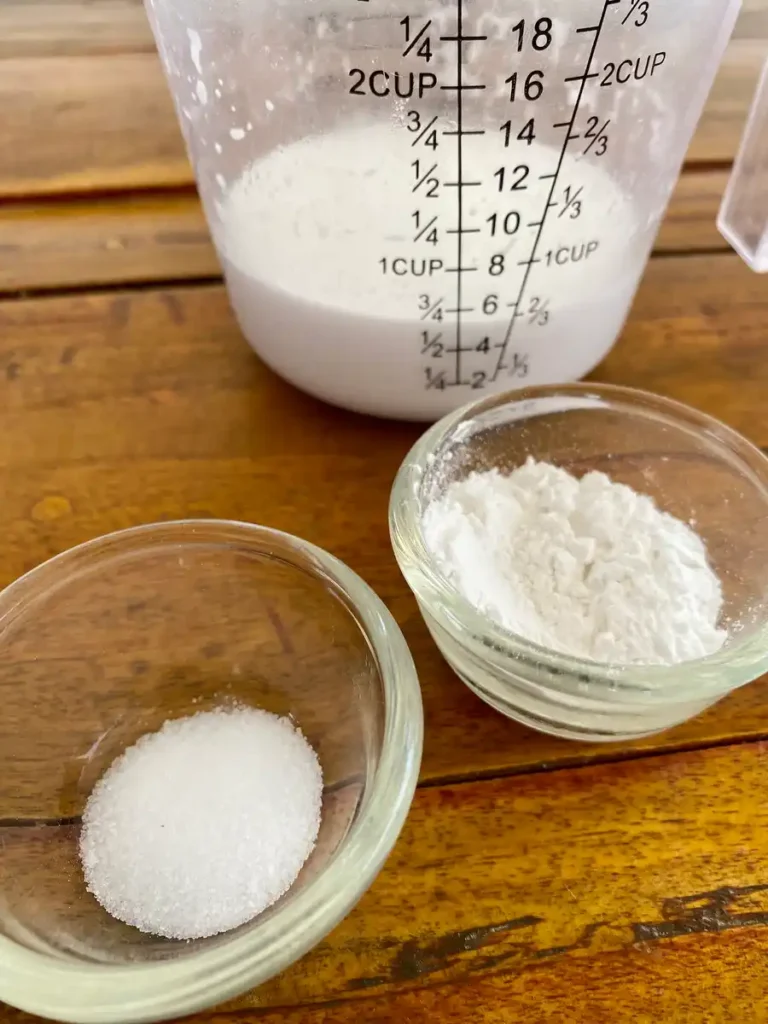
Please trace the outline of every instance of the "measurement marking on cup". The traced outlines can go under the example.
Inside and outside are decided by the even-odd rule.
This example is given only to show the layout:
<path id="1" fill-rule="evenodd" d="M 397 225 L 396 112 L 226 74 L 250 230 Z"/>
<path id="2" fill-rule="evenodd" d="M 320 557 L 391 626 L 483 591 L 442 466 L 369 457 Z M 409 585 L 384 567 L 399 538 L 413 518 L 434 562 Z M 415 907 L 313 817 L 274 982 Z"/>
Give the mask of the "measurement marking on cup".
<path id="1" fill-rule="evenodd" d="M 414 167 L 417 180 L 411 191 L 414 193 L 424 184 L 437 169 L 437 163 L 435 163 L 420 177 L 420 170 L 419 161 L 414 161 Z"/>
<path id="2" fill-rule="evenodd" d="M 609 118 L 598 129 L 599 119 L 592 116 L 589 120 L 589 125 L 583 137 L 591 140 L 584 150 L 585 155 L 591 151 L 595 146 L 597 147 L 595 151 L 597 155 L 604 155 L 607 149 L 608 141 L 607 129 L 611 122 Z"/>
<path id="3" fill-rule="evenodd" d="M 609 7 L 614 5 L 619 0 L 604 0 L 597 26 L 586 26 L 584 31 L 593 32 L 593 38 L 582 75 L 578 76 L 579 86 L 569 121 L 562 124 L 567 130 L 561 146 L 558 162 L 551 180 L 549 192 L 540 225 L 536 232 L 529 260 L 519 262 L 525 269 L 514 306 L 515 311 L 522 309 L 533 267 L 539 261 L 537 254 L 558 181 L 579 112 L 587 83 L 590 79 L 597 48 Z M 491 380 L 495 383 L 505 366 L 505 357 L 518 319 L 513 315 L 509 321 Z M 603 153 L 607 144 L 605 133 L 606 124 L 596 135 L 595 143 L 602 138 Z M 600 149 L 596 148 L 594 153 L 600 153 Z"/>
<path id="4" fill-rule="evenodd" d="M 437 216 L 433 216 L 431 220 L 420 229 L 414 237 L 414 242 L 418 241 L 426 234 L 436 225 L 437 221 Z"/>
<path id="5" fill-rule="evenodd" d="M 420 42 L 424 43 L 426 35 L 432 23 L 430 19 L 424 24 L 410 41 L 401 55 L 404 57 L 409 55 L 416 45 Z M 409 22 L 404 19 L 406 26 L 406 36 L 407 38 Z"/>
<path id="6" fill-rule="evenodd" d="M 457 382 L 462 378 L 462 317 L 463 297 L 462 290 L 463 276 L 462 272 L 463 262 L 463 189 L 461 185 L 463 181 L 463 145 L 462 141 L 463 121 L 463 29 L 463 12 L 464 0 L 457 0 L 456 63 L 457 87 L 457 114 L 456 118 L 457 128 L 457 181 L 459 186 L 457 192 L 457 275 L 455 327 L 455 378 Z"/>
<path id="7" fill-rule="evenodd" d="M 579 216 L 581 212 L 581 203 L 580 198 L 583 192 L 583 186 L 574 191 L 570 186 L 565 188 L 562 204 L 552 204 L 555 205 L 562 205 L 562 208 L 558 214 L 558 220 L 569 213 L 572 218 Z"/>
<path id="8" fill-rule="evenodd" d="M 636 19 L 634 23 L 637 27 L 641 27 L 647 23 L 650 6 L 648 0 L 630 0 L 630 8 L 622 20 L 621 24 L 625 26 L 630 19 L 637 14 Z"/>
<path id="9" fill-rule="evenodd" d="M 423 129 L 418 134 L 411 144 L 412 148 L 416 146 L 432 128 L 437 121 L 437 115 L 435 115 Z"/>
<path id="10" fill-rule="evenodd" d="M 432 316 L 439 310 L 444 300 L 444 297 L 439 298 L 426 309 L 420 317 L 420 320 L 423 321 Z"/>
<path id="11" fill-rule="evenodd" d="M 431 336 L 427 330 L 422 333 L 421 355 L 430 354 L 438 359 L 444 350 L 444 346 L 441 342 L 442 336 L 442 331 Z"/>
<path id="12" fill-rule="evenodd" d="M 463 91 L 474 90 L 484 90 L 487 86 L 484 84 L 475 84 L 463 83 L 459 79 L 458 83 L 452 84 L 441 85 L 439 89 L 446 91 L 458 91 L 460 96 Z"/>
<path id="13" fill-rule="evenodd" d="M 488 39 L 488 35 L 464 35 L 458 34 L 456 35 L 443 35 L 439 37 L 442 41 L 451 42 L 449 41 L 458 42 L 483 41 Z"/>

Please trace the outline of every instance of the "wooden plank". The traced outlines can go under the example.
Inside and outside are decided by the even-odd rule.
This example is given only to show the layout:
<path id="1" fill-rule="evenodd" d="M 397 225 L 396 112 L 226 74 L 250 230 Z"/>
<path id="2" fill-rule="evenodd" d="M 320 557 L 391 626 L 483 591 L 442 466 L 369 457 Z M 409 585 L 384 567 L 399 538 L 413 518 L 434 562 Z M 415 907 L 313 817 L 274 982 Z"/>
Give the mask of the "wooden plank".
<path id="1" fill-rule="evenodd" d="M 768 52 L 768 0 L 744 0 L 740 15 L 688 153 L 688 162 L 731 162 L 736 152 L 761 68 Z"/>
<path id="2" fill-rule="evenodd" d="M 192 191 L 148 196 L 135 196 L 73 202 L 69 201 L 8 205 L 0 211 L 0 293 L 29 289 L 49 289 L 119 283 L 208 277 L 218 275 L 220 270 L 199 202 Z M 681 231 L 687 231 L 689 224 L 680 223 Z M 697 230 L 690 222 L 691 235 Z"/>
<path id="3" fill-rule="evenodd" d="M 154 52 L 154 41 L 143 8 L 142 0 L 0 0 L 0 59 L 8 57 L 32 57 L 103 53 Z"/>
<path id="4" fill-rule="evenodd" d="M 742 37 L 736 35 L 729 46 L 688 153 L 688 163 L 721 161 L 730 162 L 736 154 L 760 71 L 768 51 L 768 7 L 760 11 L 754 11 L 749 24 L 754 24 L 757 35 Z"/>
<path id="5" fill-rule="evenodd" d="M 543 738 L 496 715 L 467 691 L 438 655 L 393 559 L 387 531 L 387 501 L 392 478 L 419 428 L 355 416 L 308 398 L 273 376 L 251 353 L 234 325 L 222 287 L 208 286 L 0 302 L 0 377 L 5 377 L 0 415 L 0 462 L 4 485 L 0 514 L 0 584 L 6 583 L 49 556 L 96 535 L 138 523 L 185 516 L 209 516 L 257 521 L 306 537 L 343 558 L 379 592 L 403 628 L 415 656 L 423 688 L 428 726 L 422 777 L 430 780 L 533 769 L 542 764 L 569 764 L 636 751 L 677 748 L 768 734 L 765 682 L 747 687 L 698 719 L 667 734 L 623 747 L 595 747 Z M 768 296 L 763 278 L 750 273 L 734 255 L 659 258 L 651 264 L 624 337 L 598 373 L 600 379 L 657 390 L 718 415 L 759 444 L 768 445 L 766 333 L 768 329 Z"/>
<path id="6" fill-rule="evenodd" d="M 96 3 L 29 4 L 18 1 L 0 7 L 0 58 L 0 101 L 4 114 L 0 127 L 0 196 L 30 196 L 191 183 L 192 178 L 168 92 L 156 55 L 149 52 L 146 19 L 139 5 L 131 0 L 102 0 Z M 690 162 L 729 162 L 734 155 L 760 65 L 768 45 L 768 0 L 750 0 L 738 25 L 689 154 Z M 36 11 L 46 11 L 47 17 L 36 17 Z"/>
<path id="7" fill-rule="evenodd" d="M 384 997 L 325 1006 L 307 1005 L 286 1010 L 221 1012 L 189 1018 L 192 1023 L 205 1020 L 215 1024 L 357 1024 L 362 1013 L 370 1024 L 406 1021 L 410 1024 L 526 1024 L 652 1024 L 732 1024 L 751 1020 L 756 1008 L 763 1005 L 767 973 L 765 969 L 765 941 L 759 924 L 751 929 L 736 908 L 727 908 L 728 917 L 721 916 L 722 895 L 704 894 L 704 908 L 721 917 L 728 935 L 694 933 L 689 937 L 681 933 L 665 950 L 645 943 L 597 956 L 580 956 L 578 950 L 560 958 L 538 970 L 536 964 L 526 971 L 464 977 L 459 984 L 428 984 Z M 764 917 L 764 908 L 758 904 L 751 921 Z M 6 1024 L 31 1018 L 21 1014 L 9 1018 Z M 494 956 L 492 931 L 489 958 Z"/>
<path id="8" fill-rule="evenodd" d="M 87 56 L 0 60 L 0 108 L 4 111 L 0 124 L 0 196 L 49 194 L 189 184 L 191 173 L 159 61 L 153 52 Z"/>
<path id="9" fill-rule="evenodd" d="M 655 252 L 685 252 L 689 251 L 727 249 L 727 244 L 716 228 L 716 220 L 722 198 L 729 176 L 729 170 L 707 170 L 693 167 L 687 169 L 679 178 L 655 243 Z"/>
<path id="10" fill-rule="evenodd" d="M 454 983 L 426 998 L 435 1020 L 465 981 L 498 979 L 494 1002 L 486 1010 L 488 1021 L 505 1005 L 503 1020 L 537 1019 L 521 1012 L 536 991 L 559 993 L 560 1011 L 569 997 L 568 1024 L 594 1024 L 591 982 L 607 962 L 611 976 L 651 997 L 643 964 L 659 962 L 674 991 L 696 951 L 701 964 L 719 932 L 736 931 L 742 942 L 730 952 L 729 935 L 719 936 L 731 989 L 740 982 L 751 989 L 752 966 L 768 950 L 768 886 L 763 868 L 767 812 L 760 797 L 768 778 L 763 746 L 712 750 L 618 765 L 419 791 L 401 838 L 381 877 L 354 913 L 328 939 L 284 975 L 233 1002 L 233 1006 L 280 1006 L 361 996 L 356 1013 L 371 1006 L 371 996 L 412 993 L 402 1009 L 424 997 L 425 989 Z M 604 1013 L 617 1003 L 606 984 L 598 990 Z M 680 990 L 669 993 L 669 1009 L 685 1006 Z M 672 1013 L 659 1019 L 677 1022 Z"/>
<path id="11" fill-rule="evenodd" d="M 9 204 L 0 209 L 0 292 L 77 287 L 119 283 L 206 278 L 220 274 L 220 268 L 199 203 L 193 191 L 146 196 L 139 195 L 93 200 Z M 679 181 L 657 241 L 656 251 L 685 251 L 727 249 L 714 224 L 728 172 L 703 171 L 685 174 Z"/>
<path id="12" fill-rule="evenodd" d="M 618 1021 L 679 1023 L 758 1021 L 768 975 L 768 885 L 764 865 L 768 848 L 768 810 L 762 796 L 768 783 L 768 765 L 763 744 L 706 750 L 614 765 L 419 790 L 402 834 L 380 877 L 345 921 L 301 961 L 259 988 L 232 1001 L 221 1013 L 192 1018 L 226 1024 L 259 1020 L 274 1024 L 352 1024 L 356 1020 L 434 1022 L 614 1024 Z M 19 1013 L 0 1015 L 7 1024 L 27 1019 Z M 15 847 L 5 855 L 24 869 Z"/>

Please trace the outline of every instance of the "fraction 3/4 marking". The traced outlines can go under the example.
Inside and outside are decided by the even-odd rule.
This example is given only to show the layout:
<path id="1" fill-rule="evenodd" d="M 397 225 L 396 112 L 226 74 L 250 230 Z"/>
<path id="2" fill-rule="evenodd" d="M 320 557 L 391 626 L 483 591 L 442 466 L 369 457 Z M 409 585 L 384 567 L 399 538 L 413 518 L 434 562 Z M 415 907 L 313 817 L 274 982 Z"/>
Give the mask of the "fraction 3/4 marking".
<path id="1" fill-rule="evenodd" d="M 428 319 L 442 320 L 442 304 L 444 300 L 443 296 L 433 302 L 427 295 L 422 295 L 420 301 L 420 309 L 423 310 L 420 320 L 424 321 Z"/>
<path id="2" fill-rule="evenodd" d="M 426 126 L 422 127 L 418 134 L 411 143 L 412 148 L 419 144 L 433 127 L 437 121 L 437 116 L 435 114 Z M 416 113 L 414 110 L 410 113 Z"/>

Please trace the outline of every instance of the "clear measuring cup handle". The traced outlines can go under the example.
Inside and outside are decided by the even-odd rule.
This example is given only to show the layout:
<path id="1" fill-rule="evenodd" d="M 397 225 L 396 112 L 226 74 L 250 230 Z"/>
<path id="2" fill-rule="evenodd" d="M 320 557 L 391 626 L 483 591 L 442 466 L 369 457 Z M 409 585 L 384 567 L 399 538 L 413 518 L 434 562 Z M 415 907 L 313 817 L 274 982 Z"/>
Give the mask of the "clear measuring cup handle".
<path id="1" fill-rule="evenodd" d="M 717 225 L 721 234 L 753 270 L 760 273 L 768 271 L 768 58 L 764 65 L 739 149 L 718 215 Z"/>

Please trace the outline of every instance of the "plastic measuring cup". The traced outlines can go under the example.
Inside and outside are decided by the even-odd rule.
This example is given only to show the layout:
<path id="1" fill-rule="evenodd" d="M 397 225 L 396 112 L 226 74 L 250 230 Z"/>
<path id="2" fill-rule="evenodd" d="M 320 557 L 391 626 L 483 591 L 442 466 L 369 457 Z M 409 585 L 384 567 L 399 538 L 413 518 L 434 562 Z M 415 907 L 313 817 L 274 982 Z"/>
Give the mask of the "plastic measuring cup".
<path id="1" fill-rule="evenodd" d="M 375 414 L 429 421 L 477 396 L 519 385 L 575 380 L 589 371 L 610 350 L 622 326 L 690 139 L 740 5 L 738 0 L 413 0 L 216 0 L 146 0 L 236 314 L 247 340 L 271 367 L 301 388 L 336 404 Z"/>
<path id="2" fill-rule="evenodd" d="M 752 269 L 761 273 L 768 272 L 768 61 L 765 62 L 741 143 L 719 212 L 718 225 L 720 232 Z"/>

